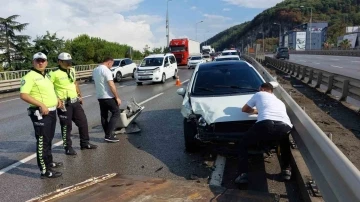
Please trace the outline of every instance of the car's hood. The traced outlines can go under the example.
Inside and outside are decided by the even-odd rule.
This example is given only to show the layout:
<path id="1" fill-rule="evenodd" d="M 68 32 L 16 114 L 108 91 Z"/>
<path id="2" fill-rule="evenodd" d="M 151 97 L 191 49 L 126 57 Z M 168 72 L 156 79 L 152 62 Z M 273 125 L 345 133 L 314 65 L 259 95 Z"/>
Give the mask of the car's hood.
<path id="1" fill-rule="evenodd" d="M 200 114 L 205 119 L 208 124 L 219 122 L 241 121 L 244 120 L 256 120 L 258 115 L 252 115 L 242 112 L 242 108 L 247 102 L 254 94 L 248 94 L 246 95 L 241 95 L 221 97 L 191 97 L 191 105 L 192 109 L 195 114 Z"/>

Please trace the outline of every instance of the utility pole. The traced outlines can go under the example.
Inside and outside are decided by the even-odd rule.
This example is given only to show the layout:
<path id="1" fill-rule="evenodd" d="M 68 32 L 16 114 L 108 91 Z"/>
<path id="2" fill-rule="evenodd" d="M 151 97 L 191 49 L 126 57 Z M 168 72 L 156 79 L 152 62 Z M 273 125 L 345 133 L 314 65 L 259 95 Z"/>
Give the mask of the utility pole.
<path id="1" fill-rule="evenodd" d="M 166 17 L 166 30 L 167 44 L 167 49 L 169 46 L 169 24 L 168 9 L 168 2 L 172 0 L 167 0 L 167 4 Z"/>

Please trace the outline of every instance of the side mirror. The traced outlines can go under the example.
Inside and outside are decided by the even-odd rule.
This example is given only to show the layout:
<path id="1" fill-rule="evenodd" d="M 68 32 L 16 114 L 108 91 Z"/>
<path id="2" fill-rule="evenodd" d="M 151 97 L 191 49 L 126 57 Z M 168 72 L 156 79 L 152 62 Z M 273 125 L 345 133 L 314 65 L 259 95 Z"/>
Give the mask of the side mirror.
<path id="1" fill-rule="evenodd" d="M 268 82 L 274 87 L 272 88 L 277 88 L 279 85 L 279 83 L 274 81 L 270 81 L 272 82 Z"/>
<path id="2" fill-rule="evenodd" d="M 185 96 L 186 90 L 184 88 L 180 88 L 177 90 L 177 94 L 182 95 L 180 96 Z"/>

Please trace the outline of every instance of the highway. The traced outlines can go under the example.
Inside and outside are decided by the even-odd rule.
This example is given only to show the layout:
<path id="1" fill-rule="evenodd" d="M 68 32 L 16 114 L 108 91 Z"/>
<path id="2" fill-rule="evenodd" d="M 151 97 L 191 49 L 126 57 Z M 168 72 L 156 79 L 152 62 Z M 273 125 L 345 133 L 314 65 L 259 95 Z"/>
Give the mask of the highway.
<path id="1" fill-rule="evenodd" d="M 290 54 L 290 58 L 289 61 L 295 63 L 312 67 L 326 71 L 345 76 L 358 79 L 360 78 L 360 57 L 333 56 L 325 55 L 311 55 L 303 54 L 305 55 L 297 54 Z M 265 56 L 273 57 L 273 55 L 267 55 Z"/>
<path id="2" fill-rule="evenodd" d="M 24 201 L 40 195 L 46 193 L 81 182 L 92 177 L 114 172 L 124 175 L 130 175 L 152 177 L 157 177 L 172 180 L 192 181 L 194 176 L 198 183 L 207 185 L 214 169 L 214 165 L 217 155 L 213 150 L 207 148 L 198 153 L 192 154 L 186 153 L 184 149 L 182 117 L 180 111 L 182 97 L 176 94 L 175 80 L 171 78 L 164 84 L 146 84 L 138 87 L 133 79 L 128 79 L 116 84 L 120 96 L 123 102 L 120 108 L 126 107 L 126 101 L 133 97 L 146 108 L 136 121 L 141 129 L 141 133 L 119 135 L 120 143 L 104 143 L 104 136 L 100 123 L 98 103 L 94 94 L 94 83 L 85 83 L 80 86 L 84 97 L 84 107 L 89 123 L 91 141 L 99 146 L 97 150 L 80 150 L 77 127 L 73 124 L 73 145 L 78 154 L 77 156 L 66 156 L 61 145 L 59 122 L 57 126 L 55 138 L 53 142 L 56 146 L 53 150 L 54 160 L 64 162 L 64 167 L 57 169 L 63 173 L 62 177 L 55 179 L 40 179 L 35 156 L 35 139 L 32 125 L 26 111 L 27 105 L 16 96 L 0 99 L 0 161 L 0 201 Z M 252 175 L 253 180 L 249 185 L 249 189 L 255 193 L 260 193 L 267 197 L 274 197 L 273 193 L 279 194 L 283 198 L 298 201 L 297 186 L 294 181 L 285 183 L 280 181 L 280 172 L 279 161 L 276 156 L 264 161 L 261 154 L 259 161 L 251 166 L 255 169 Z M 224 173 L 223 185 L 229 188 L 239 189 L 232 182 L 237 175 L 236 168 L 236 159 L 230 158 L 226 164 L 225 170 L 219 171 Z M 182 67 L 179 71 L 181 82 L 185 87 L 193 71 Z M 8 168 L 15 163 L 14 169 Z"/>

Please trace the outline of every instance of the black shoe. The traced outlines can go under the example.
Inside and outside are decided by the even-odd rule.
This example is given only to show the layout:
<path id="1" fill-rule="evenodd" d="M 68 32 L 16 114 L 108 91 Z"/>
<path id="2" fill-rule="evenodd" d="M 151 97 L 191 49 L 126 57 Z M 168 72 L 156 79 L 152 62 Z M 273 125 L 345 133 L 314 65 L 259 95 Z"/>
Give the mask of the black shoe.
<path id="1" fill-rule="evenodd" d="M 77 154 L 73 148 L 71 147 L 67 147 L 69 148 L 65 148 L 65 154 L 68 155 L 77 155 Z"/>
<path id="2" fill-rule="evenodd" d="M 110 142 L 119 142 L 119 139 L 113 136 L 114 137 L 105 137 L 105 141 Z"/>
<path id="3" fill-rule="evenodd" d="M 291 174 L 292 174 L 290 169 L 286 169 L 282 171 L 282 175 L 283 179 L 287 181 L 291 179 Z"/>
<path id="4" fill-rule="evenodd" d="M 242 173 L 242 174 L 238 176 L 235 180 L 235 183 L 238 184 L 247 184 L 248 182 L 248 174 L 246 173 Z"/>
<path id="5" fill-rule="evenodd" d="M 50 168 L 57 168 L 63 166 L 63 163 L 61 162 L 53 162 L 48 165 Z"/>
<path id="6" fill-rule="evenodd" d="M 95 149 L 99 146 L 89 143 L 87 145 L 81 146 L 81 150 L 88 149 Z"/>
<path id="7" fill-rule="evenodd" d="M 45 173 L 41 173 L 41 176 L 40 176 L 42 179 L 47 178 L 56 178 L 62 176 L 62 173 L 60 172 L 55 171 L 51 170 L 47 170 Z"/>

